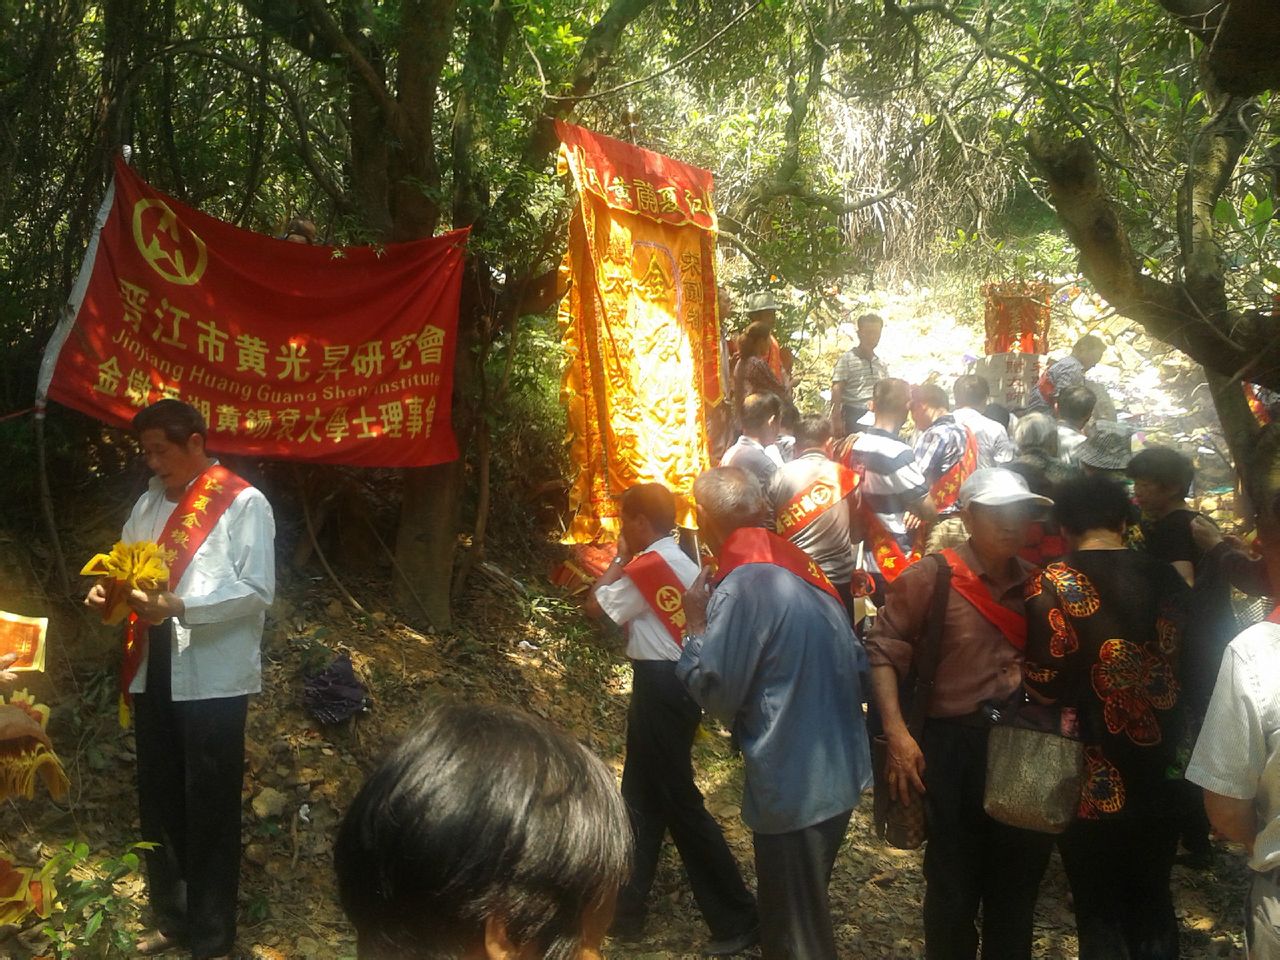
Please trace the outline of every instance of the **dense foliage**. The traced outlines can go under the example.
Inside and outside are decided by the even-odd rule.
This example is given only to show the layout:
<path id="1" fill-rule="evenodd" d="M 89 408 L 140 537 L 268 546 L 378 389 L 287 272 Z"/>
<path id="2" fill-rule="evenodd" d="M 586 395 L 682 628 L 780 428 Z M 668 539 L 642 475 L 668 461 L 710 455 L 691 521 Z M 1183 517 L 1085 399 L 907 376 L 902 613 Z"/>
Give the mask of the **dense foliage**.
<path id="1" fill-rule="evenodd" d="M 1221 93 L 1201 41 L 1154 2 L 1039 0 L 858 4 L 845 0 L 427 0 L 251 0 L 233 5 L 177 0 L 0 0 L 0 331 L 8 358 L 0 382 L 0 413 L 27 407 L 41 350 L 83 255 L 113 150 L 131 143 L 136 167 L 157 186 L 219 217 L 273 233 L 295 212 L 315 219 L 325 239 L 343 243 L 403 239 L 458 225 L 474 226 L 457 379 L 457 426 L 468 456 L 460 465 L 405 478 L 443 495 L 407 498 L 399 559 L 414 575 L 439 585 L 424 605 L 431 620 L 446 626 L 454 533 L 485 508 L 491 455 L 505 484 L 524 476 L 532 488 L 558 473 L 554 331 L 547 321 L 568 207 L 547 118 L 563 117 L 708 167 L 716 173 L 725 277 L 739 294 L 773 285 L 805 305 L 786 319 L 795 325 L 838 292 L 951 269 L 984 279 L 1076 269 L 1054 218 L 1055 206 L 1087 255 L 1089 239 L 1074 227 L 1051 161 L 1083 143 L 1138 273 L 1189 292 L 1209 337 L 1237 338 L 1239 348 L 1215 353 L 1182 319 L 1141 315 L 1149 328 L 1230 377 L 1232 360 L 1269 329 L 1250 308 L 1268 306 L 1277 280 L 1275 108 L 1269 92 Z M 56 478 L 117 461 L 92 425 L 59 411 L 52 421 Z M 1194 263 L 1221 283 L 1221 300 L 1211 303 L 1186 273 Z M 5 442 L 26 449 L 26 421 L 0 424 Z M 1109 277 L 1098 287 L 1124 310 L 1123 290 Z M 21 523 L 30 522 L 29 488 L 19 486 Z M 1085 258 L 1085 273 L 1097 274 L 1111 253 Z M 1280 381 L 1275 362 L 1258 368 L 1256 379 Z M 1025 146 L 1030 134 L 1042 138 L 1034 165 Z M 535 432 L 515 408 L 546 418 Z"/>

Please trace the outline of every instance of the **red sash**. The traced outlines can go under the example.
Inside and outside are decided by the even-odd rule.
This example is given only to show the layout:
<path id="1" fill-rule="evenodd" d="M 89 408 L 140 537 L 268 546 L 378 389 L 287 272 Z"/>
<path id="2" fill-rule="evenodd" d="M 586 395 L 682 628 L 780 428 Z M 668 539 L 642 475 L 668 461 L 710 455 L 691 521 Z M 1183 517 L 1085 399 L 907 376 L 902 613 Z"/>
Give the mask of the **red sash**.
<path id="1" fill-rule="evenodd" d="M 655 550 L 637 555 L 624 567 L 624 571 L 641 593 L 646 603 L 667 630 L 678 647 L 683 647 L 683 637 L 686 620 L 682 603 L 685 586 L 668 564 Z"/>
<path id="2" fill-rule="evenodd" d="M 1271 623 L 1280 624 L 1280 606 L 1278 606 L 1266 617 L 1266 621 Z"/>
<path id="3" fill-rule="evenodd" d="M 1037 389 L 1043 400 L 1051 406 L 1054 404 L 1056 393 L 1056 387 L 1047 370 L 1037 382 Z"/>
<path id="4" fill-rule="evenodd" d="M 158 541 L 159 547 L 170 557 L 168 589 L 172 590 L 179 584 L 190 563 L 218 521 L 241 491 L 250 486 L 247 482 L 218 463 L 208 468 L 189 486 L 168 520 Z M 128 618 L 124 641 L 124 654 L 121 666 L 121 696 L 118 714 L 123 727 L 128 725 L 132 700 L 129 688 L 146 654 L 147 624 L 131 611 Z"/>
<path id="5" fill-rule="evenodd" d="M 931 489 L 930 493 L 938 512 L 942 512 L 954 505 L 958 497 L 960 487 L 977 468 L 978 460 L 978 443 L 974 432 L 965 427 L 966 442 L 962 457 L 945 473 L 941 476 Z"/>
<path id="6" fill-rule="evenodd" d="M 1027 640 L 1027 623 L 1025 615 L 1016 612 L 998 603 L 976 574 L 953 549 L 948 548 L 941 552 L 952 571 L 951 587 L 975 607 L 982 616 L 999 629 L 1008 642 L 1020 651 L 1025 651 Z"/>
<path id="7" fill-rule="evenodd" d="M 731 534 L 722 547 L 718 555 L 718 567 L 715 582 L 719 583 L 733 570 L 744 565 L 756 563 L 768 563 L 777 565 L 824 591 L 839 602 L 843 603 L 838 592 L 815 562 L 802 550 L 790 542 L 763 528 L 740 528 Z"/>
<path id="8" fill-rule="evenodd" d="M 844 464 L 831 464 L 835 469 L 835 483 L 829 477 L 819 477 L 798 492 L 777 511 L 776 532 L 781 536 L 789 539 L 806 527 L 829 509 L 842 503 L 858 486 L 858 476 Z"/>
<path id="9" fill-rule="evenodd" d="M 864 507 L 862 514 L 864 520 L 866 544 L 874 559 L 877 568 L 888 583 L 892 583 L 906 568 L 918 561 L 922 555 L 914 548 L 908 552 L 904 551 L 898 540 L 874 511 Z"/>

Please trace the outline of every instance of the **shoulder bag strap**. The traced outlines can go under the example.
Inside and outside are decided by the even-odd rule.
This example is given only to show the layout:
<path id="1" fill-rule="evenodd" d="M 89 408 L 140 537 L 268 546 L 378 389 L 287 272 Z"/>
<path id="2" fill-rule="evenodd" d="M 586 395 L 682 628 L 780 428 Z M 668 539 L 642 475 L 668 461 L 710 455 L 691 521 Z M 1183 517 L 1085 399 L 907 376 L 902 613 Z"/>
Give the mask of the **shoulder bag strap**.
<path id="1" fill-rule="evenodd" d="M 936 553 L 933 557 L 937 564 L 936 578 L 924 630 L 924 641 L 916 661 L 916 684 L 908 721 L 908 728 L 913 738 L 919 741 L 932 699 L 934 681 L 939 660 L 942 636 L 945 625 L 946 609 L 950 591 L 951 568 L 942 555 Z"/>

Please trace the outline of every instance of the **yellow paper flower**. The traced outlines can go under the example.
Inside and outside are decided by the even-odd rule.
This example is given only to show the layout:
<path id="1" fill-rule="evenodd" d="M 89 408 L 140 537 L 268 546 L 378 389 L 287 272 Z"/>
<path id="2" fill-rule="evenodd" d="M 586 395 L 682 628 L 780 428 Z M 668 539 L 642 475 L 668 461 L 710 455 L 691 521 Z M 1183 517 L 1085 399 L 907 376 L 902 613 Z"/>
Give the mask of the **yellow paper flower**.
<path id="1" fill-rule="evenodd" d="M 169 577 L 169 567 L 176 555 L 174 551 L 166 551 L 153 541 L 140 541 L 127 544 L 121 540 L 115 544 L 110 553 L 95 555 L 81 570 L 82 576 L 97 576 L 107 579 L 107 603 L 103 610 L 103 622 L 116 625 L 128 615 L 128 595 L 133 589 L 152 590 L 167 586 Z"/>

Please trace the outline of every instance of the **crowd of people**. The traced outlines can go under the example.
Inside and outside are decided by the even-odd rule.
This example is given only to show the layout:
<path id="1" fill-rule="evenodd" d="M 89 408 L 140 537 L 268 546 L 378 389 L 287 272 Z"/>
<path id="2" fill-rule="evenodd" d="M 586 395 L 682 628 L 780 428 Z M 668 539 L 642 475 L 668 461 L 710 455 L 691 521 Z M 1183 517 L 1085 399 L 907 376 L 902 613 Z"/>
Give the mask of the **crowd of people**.
<path id="1" fill-rule="evenodd" d="M 928 958 L 1030 959 L 1039 886 L 1056 843 L 1070 883 L 1082 960 L 1177 958 L 1179 931 L 1169 884 L 1176 857 L 1198 868 L 1212 863 L 1211 830 L 1246 845 L 1253 874 L 1246 933 L 1251 958 L 1280 957 L 1280 615 L 1238 633 L 1231 592 L 1271 596 L 1280 571 L 1280 442 L 1267 434 L 1251 488 L 1262 558 L 1187 505 L 1195 468 L 1181 451 L 1151 446 L 1133 455 L 1130 433 L 1118 422 L 1095 422 L 1083 372 L 1100 360 L 1102 343 L 1089 336 L 1045 374 L 1033 409 L 994 408 L 982 377 L 960 376 L 950 390 L 894 379 L 874 352 L 885 323 L 873 314 L 858 319 L 859 343 L 837 363 L 827 409 L 798 412 L 763 300 L 744 337 L 734 377 L 737 436 L 693 487 L 702 557 L 681 546 L 674 493 L 659 483 L 638 484 L 622 494 L 617 556 L 587 594 L 586 612 L 623 627 L 633 671 L 621 789 L 599 758 L 545 722 L 504 707 L 437 706 L 366 782 L 342 822 L 335 849 L 341 903 L 357 929 L 359 957 L 597 958 L 605 940 L 643 938 L 663 839 L 670 834 L 709 934 L 701 953 L 729 957 L 758 945 L 765 960 L 838 957 L 828 885 L 854 809 L 879 775 L 893 804 L 921 812 L 925 834 L 923 920 Z M 186 516 L 193 487 L 232 483 L 231 493 L 195 508 L 206 528 L 178 582 L 129 597 L 148 642 L 130 686 L 136 703 L 141 821 L 155 931 L 139 944 L 145 954 L 181 947 L 198 959 L 233 955 L 239 851 L 239 799 L 247 695 L 259 689 L 262 617 L 274 591 L 271 508 L 251 485 L 233 483 L 204 450 L 205 425 L 188 405 L 166 399 L 140 412 L 134 424 L 156 480 L 131 513 L 125 537 L 161 539 Z M 1083 773 L 1071 824 L 1058 835 L 999 820 L 984 803 L 992 729 L 1027 706 L 1050 710 L 1083 751 Z M 741 815 L 753 838 L 754 892 L 697 786 L 691 750 L 704 714 L 724 722 L 744 763 Z M 87 602 L 105 603 L 101 584 Z"/>

